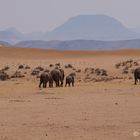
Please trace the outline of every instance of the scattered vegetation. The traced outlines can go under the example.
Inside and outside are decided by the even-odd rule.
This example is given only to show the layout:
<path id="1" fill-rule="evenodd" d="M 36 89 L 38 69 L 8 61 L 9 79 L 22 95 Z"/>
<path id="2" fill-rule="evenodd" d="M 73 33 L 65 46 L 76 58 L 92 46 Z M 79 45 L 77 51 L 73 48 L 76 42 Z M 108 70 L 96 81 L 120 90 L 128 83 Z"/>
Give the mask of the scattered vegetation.
<path id="1" fill-rule="evenodd" d="M 68 68 L 72 68 L 74 67 L 70 64 L 69 64 L 65 65 L 66 70 Z"/>
<path id="2" fill-rule="evenodd" d="M 32 76 L 39 75 L 40 71 L 41 70 L 35 69 L 31 72 L 31 74 Z"/>
<path id="3" fill-rule="evenodd" d="M 76 70 L 77 73 L 80 73 L 81 71 L 81 69 Z"/>
<path id="4" fill-rule="evenodd" d="M 12 78 L 21 78 L 25 77 L 20 71 L 16 71 L 11 77 Z"/>
<path id="5" fill-rule="evenodd" d="M 49 67 L 53 67 L 55 65 L 51 64 L 50 63 Z"/>
<path id="6" fill-rule="evenodd" d="M 0 72 L 0 79 L 1 81 L 5 81 L 5 80 L 9 79 L 9 75 L 8 74 L 4 72 Z"/>
<path id="7" fill-rule="evenodd" d="M 27 65 L 26 67 L 25 65 L 25 69 L 31 69 L 31 67 Z"/>
<path id="8" fill-rule="evenodd" d="M 79 82 L 83 81 L 87 82 L 94 81 L 92 82 L 108 81 L 116 79 L 131 79 L 133 78 L 132 73 L 134 73 L 135 67 L 136 69 L 139 65 L 140 67 L 139 61 L 135 61 L 131 59 L 125 61 L 123 61 L 116 64 L 115 65 L 116 70 L 118 74 L 119 75 L 114 75 L 110 73 L 105 69 L 96 67 L 87 67 L 84 69 L 78 69 L 74 67 L 73 66 L 72 64 L 68 64 L 64 65 L 64 66 L 59 63 L 54 64 L 56 65 L 50 64 L 45 70 L 42 66 L 38 66 L 31 70 L 31 67 L 27 65 L 19 65 L 17 69 L 12 75 L 9 70 L 11 68 L 8 66 L 6 66 L 0 70 L 0 80 L 5 80 L 11 78 L 22 78 L 26 76 L 28 79 L 30 75 L 35 76 L 38 78 L 40 77 L 40 73 L 43 71 L 46 72 L 50 72 L 51 68 L 51 67 L 56 68 L 60 68 L 64 69 L 65 73 L 65 75 L 70 74 L 68 75 L 76 76 L 75 80 L 79 81 Z M 24 69 L 22 71 L 18 70 L 20 69 Z M 14 67 L 16 67 L 15 65 Z"/>
<path id="9" fill-rule="evenodd" d="M 6 66 L 0 70 L 0 72 L 4 72 L 9 70 L 11 68 L 8 66 Z"/>
<path id="10" fill-rule="evenodd" d="M 23 69 L 24 67 L 24 65 L 20 65 L 19 64 L 18 69 Z"/>
<path id="11" fill-rule="evenodd" d="M 60 68 L 61 66 L 61 64 L 60 63 L 56 63 L 55 66 Z"/>
<path id="12" fill-rule="evenodd" d="M 35 68 L 36 70 L 43 71 L 45 69 L 43 67 L 39 66 Z"/>
<path id="13" fill-rule="evenodd" d="M 134 72 L 134 69 L 138 67 L 140 65 L 138 61 L 135 61 L 131 59 L 121 62 L 120 62 L 116 64 L 115 63 L 115 68 L 121 70 L 121 73 L 127 75 L 125 74 L 130 74 Z"/>

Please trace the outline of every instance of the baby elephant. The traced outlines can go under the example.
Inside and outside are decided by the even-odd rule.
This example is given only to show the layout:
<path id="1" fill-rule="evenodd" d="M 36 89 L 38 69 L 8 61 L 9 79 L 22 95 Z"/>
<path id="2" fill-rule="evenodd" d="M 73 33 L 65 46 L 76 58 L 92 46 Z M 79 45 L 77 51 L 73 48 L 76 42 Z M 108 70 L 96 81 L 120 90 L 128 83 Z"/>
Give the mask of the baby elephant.
<path id="1" fill-rule="evenodd" d="M 71 83 L 74 88 L 74 76 L 70 75 L 69 74 L 66 78 L 66 82 L 65 87 L 66 87 L 68 83 L 69 88 L 71 85 Z"/>

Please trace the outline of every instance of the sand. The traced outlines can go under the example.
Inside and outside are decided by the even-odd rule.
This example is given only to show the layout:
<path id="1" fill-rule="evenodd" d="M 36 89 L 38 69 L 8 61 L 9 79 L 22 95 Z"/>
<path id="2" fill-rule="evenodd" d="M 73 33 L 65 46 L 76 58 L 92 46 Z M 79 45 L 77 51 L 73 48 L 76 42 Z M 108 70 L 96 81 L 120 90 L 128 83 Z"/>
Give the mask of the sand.
<path id="1" fill-rule="evenodd" d="M 0 140 L 134 140 L 140 140 L 140 108 L 139 110 L 140 102 L 140 85 L 134 85 L 134 80 L 125 78 L 123 79 L 118 79 L 106 82 L 103 81 L 99 82 L 86 82 L 82 81 L 80 82 L 76 81 L 75 87 L 68 87 L 39 89 L 38 86 L 39 81 L 35 78 L 28 76 L 28 78 L 15 79 L 4 81 L 0 81 Z M 15 71 L 19 64 L 25 64 L 31 66 L 32 69 L 39 65 L 44 67 L 50 64 L 61 63 L 62 65 L 71 64 L 79 69 L 83 69 L 87 67 L 97 67 L 106 69 L 110 73 L 108 74 L 120 75 L 120 71 L 115 69 L 114 65 L 119 62 L 131 59 L 139 61 L 140 50 L 126 50 L 82 52 L 83 51 L 55 51 L 39 49 L 25 49 L 2 47 L 0 49 L 0 69 L 7 65 L 11 67 L 10 71 Z M 131 73 L 128 75 L 134 77 Z"/>

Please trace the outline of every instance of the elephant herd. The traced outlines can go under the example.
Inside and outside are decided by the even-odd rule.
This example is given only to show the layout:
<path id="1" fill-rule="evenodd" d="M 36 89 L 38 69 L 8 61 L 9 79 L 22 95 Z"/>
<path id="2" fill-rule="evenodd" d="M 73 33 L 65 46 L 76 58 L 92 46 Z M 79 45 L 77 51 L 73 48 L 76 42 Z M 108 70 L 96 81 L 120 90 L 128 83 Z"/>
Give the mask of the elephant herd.
<path id="1" fill-rule="evenodd" d="M 54 69 L 48 72 L 43 72 L 40 76 L 40 80 L 39 87 L 40 89 L 43 84 L 43 88 L 46 88 L 47 87 L 47 83 L 49 83 L 49 87 L 53 87 L 53 83 L 55 83 L 55 86 L 58 87 L 63 87 L 65 74 L 64 75 L 64 70 L 62 69 Z M 75 83 L 74 76 L 72 75 L 68 75 L 67 77 L 66 75 L 65 82 L 65 86 L 72 86 L 70 85 L 74 86 L 74 81 Z M 135 86 L 138 82 L 138 79 L 140 82 L 140 68 L 136 68 L 134 71 L 134 77 L 135 83 L 134 82 Z"/>
<path id="2" fill-rule="evenodd" d="M 55 86 L 58 87 L 63 87 L 65 74 L 64 75 L 64 70 L 62 69 L 54 69 L 48 72 L 43 72 L 40 76 L 40 80 L 39 87 L 40 89 L 43 84 L 43 88 L 46 88 L 47 87 L 47 83 L 49 83 L 49 87 L 53 87 L 53 83 L 55 83 Z M 72 84 L 73 87 L 74 85 L 74 76 L 72 75 L 68 75 L 67 77 L 66 75 L 65 86 L 69 85 L 67 86 L 70 86 Z"/>

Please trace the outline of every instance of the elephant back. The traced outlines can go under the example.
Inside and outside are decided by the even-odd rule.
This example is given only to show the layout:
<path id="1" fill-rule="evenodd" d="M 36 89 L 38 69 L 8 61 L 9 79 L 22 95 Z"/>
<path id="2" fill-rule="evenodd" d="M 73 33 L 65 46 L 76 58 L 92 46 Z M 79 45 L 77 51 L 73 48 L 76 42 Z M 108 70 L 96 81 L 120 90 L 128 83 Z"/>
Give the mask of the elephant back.
<path id="1" fill-rule="evenodd" d="M 65 75 L 64 74 L 64 70 L 63 69 L 59 69 L 59 71 L 60 71 L 62 76 L 62 80 L 64 80 Z"/>
<path id="2" fill-rule="evenodd" d="M 47 80 L 48 82 L 49 77 L 49 73 L 45 72 L 43 72 L 40 76 L 40 80 Z"/>
<path id="3" fill-rule="evenodd" d="M 73 82 L 74 81 L 74 77 L 70 75 L 69 74 L 66 78 L 66 81 L 69 82 Z"/>
<path id="4" fill-rule="evenodd" d="M 53 69 L 50 73 L 52 78 L 55 80 L 58 80 L 62 78 L 62 75 L 59 69 Z"/>

